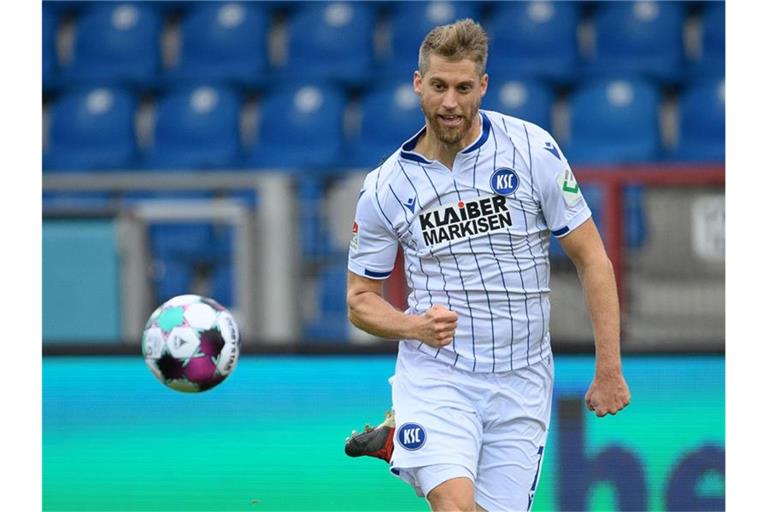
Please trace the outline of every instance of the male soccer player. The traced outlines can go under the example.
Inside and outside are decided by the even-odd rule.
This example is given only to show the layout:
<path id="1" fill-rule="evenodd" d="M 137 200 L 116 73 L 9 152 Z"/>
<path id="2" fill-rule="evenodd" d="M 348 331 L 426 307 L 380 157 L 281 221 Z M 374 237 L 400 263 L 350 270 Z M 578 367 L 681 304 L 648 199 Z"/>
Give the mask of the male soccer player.
<path id="1" fill-rule="evenodd" d="M 399 340 L 396 369 L 391 381 L 394 418 L 366 434 L 368 453 L 390 460 L 390 470 L 426 497 L 432 510 L 530 510 L 540 471 L 551 410 L 553 367 L 548 326 L 550 317 L 548 252 L 550 233 L 557 237 L 577 268 L 593 325 L 596 350 L 596 372 L 585 398 L 587 406 L 599 416 L 616 413 L 629 403 L 630 394 L 622 374 L 619 344 L 619 306 L 612 267 L 569 165 L 553 138 L 544 129 L 519 119 L 478 108 L 488 86 L 486 33 L 477 23 L 468 19 L 433 29 L 423 41 L 413 82 L 427 125 L 366 177 L 358 202 L 349 254 L 347 299 L 350 320 L 361 329 L 384 338 Z M 403 248 L 409 294 L 407 311 L 398 311 L 382 297 L 383 282 L 392 271 L 398 246 Z M 370 453 L 378 442 L 380 453 Z"/>

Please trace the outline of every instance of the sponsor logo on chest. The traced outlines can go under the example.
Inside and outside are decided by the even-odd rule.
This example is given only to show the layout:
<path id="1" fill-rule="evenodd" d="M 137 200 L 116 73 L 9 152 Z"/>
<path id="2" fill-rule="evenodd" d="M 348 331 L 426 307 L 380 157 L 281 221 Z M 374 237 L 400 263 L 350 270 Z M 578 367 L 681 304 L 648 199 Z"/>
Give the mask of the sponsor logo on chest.
<path id="1" fill-rule="evenodd" d="M 465 201 L 460 201 L 432 209 L 419 214 L 419 222 L 425 245 L 431 246 L 446 242 L 451 242 L 502 229 L 512 226 L 512 217 L 505 197 L 496 195 L 483 197 Z"/>

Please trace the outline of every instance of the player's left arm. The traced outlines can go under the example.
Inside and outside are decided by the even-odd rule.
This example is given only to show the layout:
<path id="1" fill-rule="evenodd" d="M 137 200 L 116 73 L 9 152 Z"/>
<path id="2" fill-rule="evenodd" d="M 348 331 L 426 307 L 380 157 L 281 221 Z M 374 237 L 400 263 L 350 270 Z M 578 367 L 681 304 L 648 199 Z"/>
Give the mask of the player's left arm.
<path id="1" fill-rule="evenodd" d="M 606 253 L 599 233 L 591 217 L 572 231 L 559 239 L 561 245 L 576 267 L 582 286 L 586 304 L 592 323 L 595 342 L 596 361 L 594 379 L 585 396 L 586 406 L 600 417 L 610 414 L 615 414 L 630 403 L 630 391 L 623 376 L 620 351 L 620 314 L 616 283 L 612 264 Z"/>

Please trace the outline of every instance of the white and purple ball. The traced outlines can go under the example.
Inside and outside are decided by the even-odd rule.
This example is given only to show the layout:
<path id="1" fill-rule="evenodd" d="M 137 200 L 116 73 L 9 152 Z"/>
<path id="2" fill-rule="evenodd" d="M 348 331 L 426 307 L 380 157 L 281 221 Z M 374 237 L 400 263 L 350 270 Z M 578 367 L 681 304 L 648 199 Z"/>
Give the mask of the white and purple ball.
<path id="1" fill-rule="evenodd" d="M 232 373 L 239 357 L 240 349 L 239 331 L 233 317 L 229 311 L 214 300 L 197 295 L 188 294 L 175 297 L 164 303 L 153 312 L 146 324 L 142 339 L 142 350 L 146 364 L 158 380 L 172 389 L 185 392 L 198 392 L 210 389 L 218 385 Z"/>

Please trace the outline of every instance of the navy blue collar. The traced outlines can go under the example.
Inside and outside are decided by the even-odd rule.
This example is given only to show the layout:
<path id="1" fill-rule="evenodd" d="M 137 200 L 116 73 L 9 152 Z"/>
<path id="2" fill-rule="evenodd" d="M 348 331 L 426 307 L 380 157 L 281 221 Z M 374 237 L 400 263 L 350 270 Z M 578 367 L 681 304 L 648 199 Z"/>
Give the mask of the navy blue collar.
<path id="1" fill-rule="evenodd" d="M 413 150 L 421 136 L 426 132 L 426 125 L 415 135 L 402 145 L 400 155 L 402 158 L 420 163 L 427 164 L 431 163 L 431 161 L 416 153 Z M 482 133 L 478 140 L 468 148 L 460 152 L 463 154 L 468 154 L 480 148 L 489 138 L 491 126 L 491 122 L 484 112 L 481 111 L 482 123 Z"/>

